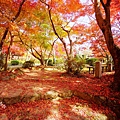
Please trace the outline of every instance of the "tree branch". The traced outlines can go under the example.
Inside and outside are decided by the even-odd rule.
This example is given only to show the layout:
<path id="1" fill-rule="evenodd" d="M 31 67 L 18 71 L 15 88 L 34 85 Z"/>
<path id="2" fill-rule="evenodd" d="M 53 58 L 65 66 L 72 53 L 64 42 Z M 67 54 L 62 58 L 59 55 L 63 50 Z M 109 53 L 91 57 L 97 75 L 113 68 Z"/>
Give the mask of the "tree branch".
<path id="1" fill-rule="evenodd" d="M 101 4 L 102 4 L 103 8 L 105 8 L 105 4 L 104 4 L 103 0 L 100 0 Z"/>
<path id="2" fill-rule="evenodd" d="M 13 22 L 19 17 L 17 16 L 19 16 L 23 5 L 26 0 L 23 0 L 20 4 L 18 11 L 15 16 L 15 17 L 10 20 Z M 9 27 L 6 28 L 0 43 L 0 52 L 2 49 L 2 47 L 5 39 L 8 33 L 9 29 Z"/>
<path id="3" fill-rule="evenodd" d="M 103 32 L 105 28 L 104 29 L 105 25 L 105 22 L 102 16 L 102 14 L 100 8 L 100 3 L 98 3 L 98 0 L 94 0 L 94 6 L 96 19 L 99 26 L 102 31 Z"/>
<path id="4" fill-rule="evenodd" d="M 9 28 L 7 27 L 5 30 L 5 31 L 1 40 L 0 45 L 0 52 L 2 49 L 3 44 L 8 32 Z"/>
<path id="5" fill-rule="evenodd" d="M 13 22 L 14 22 L 19 16 L 21 12 L 22 8 L 23 5 L 26 0 L 23 0 L 20 4 L 18 11 L 15 16 L 15 17 L 10 20 Z"/>

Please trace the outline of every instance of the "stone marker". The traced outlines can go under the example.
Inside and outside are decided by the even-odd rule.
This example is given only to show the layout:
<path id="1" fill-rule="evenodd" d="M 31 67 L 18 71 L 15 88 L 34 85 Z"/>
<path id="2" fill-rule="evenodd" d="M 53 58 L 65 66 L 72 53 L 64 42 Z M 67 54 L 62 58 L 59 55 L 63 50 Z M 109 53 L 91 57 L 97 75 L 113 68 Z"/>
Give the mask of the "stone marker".
<path id="1" fill-rule="evenodd" d="M 101 61 L 100 63 L 99 61 L 95 63 L 95 77 L 100 78 L 102 75 L 102 70 Z"/>
<path id="2" fill-rule="evenodd" d="M 112 63 L 109 63 L 108 66 L 108 72 L 111 72 L 112 70 Z"/>

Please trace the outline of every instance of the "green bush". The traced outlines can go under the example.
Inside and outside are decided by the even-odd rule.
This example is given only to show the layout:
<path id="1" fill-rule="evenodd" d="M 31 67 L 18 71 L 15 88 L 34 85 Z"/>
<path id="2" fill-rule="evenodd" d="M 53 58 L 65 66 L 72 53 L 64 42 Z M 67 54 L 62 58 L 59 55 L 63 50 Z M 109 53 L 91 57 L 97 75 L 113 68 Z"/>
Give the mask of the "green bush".
<path id="1" fill-rule="evenodd" d="M 30 61 L 26 61 L 24 62 L 22 67 L 25 68 L 33 67 L 34 65 L 34 61 L 28 60 Z"/>
<path id="2" fill-rule="evenodd" d="M 46 64 L 46 62 L 49 62 L 47 63 L 48 66 L 53 66 L 53 61 L 50 59 L 49 60 L 48 59 L 45 59 L 45 64 Z M 47 60 L 48 60 L 48 61 Z"/>
<path id="3" fill-rule="evenodd" d="M 90 65 L 90 66 L 94 66 L 95 62 L 99 59 L 95 58 L 88 58 L 86 61 L 86 63 Z"/>
<path id="4" fill-rule="evenodd" d="M 53 66 L 53 62 L 50 58 L 48 61 L 48 66 Z"/>
<path id="5" fill-rule="evenodd" d="M 65 70 L 69 73 L 71 73 L 75 75 L 79 75 L 82 69 L 84 68 L 85 64 L 85 59 L 79 56 L 75 56 L 75 57 L 65 61 Z"/>
<path id="6" fill-rule="evenodd" d="M 17 60 L 12 60 L 11 63 L 11 65 L 19 65 L 19 61 Z"/>
<path id="7" fill-rule="evenodd" d="M 56 59 L 56 64 L 63 64 L 64 62 L 65 61 L 61 58 L 57 58 L 59 59 Z"/>

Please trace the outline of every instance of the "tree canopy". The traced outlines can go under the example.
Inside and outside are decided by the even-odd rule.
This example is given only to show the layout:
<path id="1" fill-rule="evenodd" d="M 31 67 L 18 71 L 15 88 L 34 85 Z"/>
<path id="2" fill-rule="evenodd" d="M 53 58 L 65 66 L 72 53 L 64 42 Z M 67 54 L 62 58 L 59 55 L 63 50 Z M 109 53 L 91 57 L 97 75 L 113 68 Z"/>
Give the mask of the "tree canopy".
<path id="1" fill-rule="evenodd" d="M 53 56 L 53 51 L 54 45 L 59 46 L 61 43 L 61 48 L 64 54 L 68 60 L 74 55 L 79 53 L 80 50 L 91 49 L 93 54 L 97 57 L 106 57 L 108 60 L 108 56 L 112 56 L 114 62 L 115 68 L 115 79 L 119 79 L 120 57 L 119 59 L 120 54 L 119 50 L 120 44 L 120 28 L 119 24 L 120 18 L 120 6 L 119 8 L 120 0 L 88 0 L 84 1 L 80 0 L 50 0 L 46 1 L 42 0 L 0 0 L 0 51 L 7 53 L 7 54 L 11 53 L 16 54 L 20 51 L 20 55 L 24 55 L 24 51 L 30 51 L 33 56 L 40 60 L 42 64 L 44 64 L 41 60 L 47 57 Z M 90 46 L 88 47 L 83 47 L 85 46 Z"/>

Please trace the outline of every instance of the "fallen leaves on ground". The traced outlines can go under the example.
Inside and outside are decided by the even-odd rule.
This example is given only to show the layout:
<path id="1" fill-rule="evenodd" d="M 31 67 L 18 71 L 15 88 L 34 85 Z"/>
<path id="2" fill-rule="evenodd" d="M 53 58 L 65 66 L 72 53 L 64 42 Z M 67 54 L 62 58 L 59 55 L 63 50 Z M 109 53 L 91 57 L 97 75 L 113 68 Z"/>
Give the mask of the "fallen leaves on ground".
<path id="1" fill-rule="evenodd" d="M 83 92 L 87 93 L 91 95 L 96 95 L 103 96 L 108 98 L 112 96 L 113 96 L 113 98 L 120 93 L 113 93 L 109 88 L 110 83 L 113 81 L 113 73 L 109 75 L 108 76 L 105 72 L 103 75 L 100 79 L 95 78 L 92 74 L 83 74 L 80 78 L 74 77 L 68 75 L 63 72 L 54 71 L 40 70 L 25 70 L 24 72 L 18 71 L 11 72 L 1 73 L 0 88 L 0 97 L 5 97 L 16 96 L 16 94 L 21 94 L 24 96 L 31 93 L 35 92 L 39 92 L 46 93 L 50 91 L 54 91 L 58 92 L 71 90 L 74 91 Z M 91 102 L 82 100 L 74 97 L 72 97 L 68 99 L 58 99 L 57 101 L 57 98 L 52 100 L 42 100 L 30 102 L 27 103 L 23 102 L 12 105 L 7 105 L 4 109 L 1 105 L 0 108 L 0 117 L 12 120 L 23 120 L 27 119 L 32 120 L 85 120 L 106 120 L 109 115 L 110 112 L 113 116 L 115 115 L 111 112 L 109 108 L 105 108 L 102 106 L 100 107 L 93 103 L 91 105 Z"/>
<path id="2" fill-rule="evenodd" d="M 25 119 L 32 120 L 95 120 L 107 120 L 107 118 L 106 113 L 108 116 L 111 112 L 112 113 L 108 108 L 104 108 L 93 105 L 95 104 L 90 104 L 86 101 L 81 100 L 77 98 L 73 97 L 74 98 L 67 99 L 63 99 L 59 100 L 55 99 L 51 101 L 49 100 L 43 100 L 26 103 L 19 103 L 12 105 L 7 106 L 5 109 L 0 109 L 1 115 L 5 115 L 9 117 L 7 118 L 10 120 L 27 120 Z M 93 107 L 98 108 L 96 109 L 92 109 Z M 108 112 L 109 110 L 109 114 Z"/>

